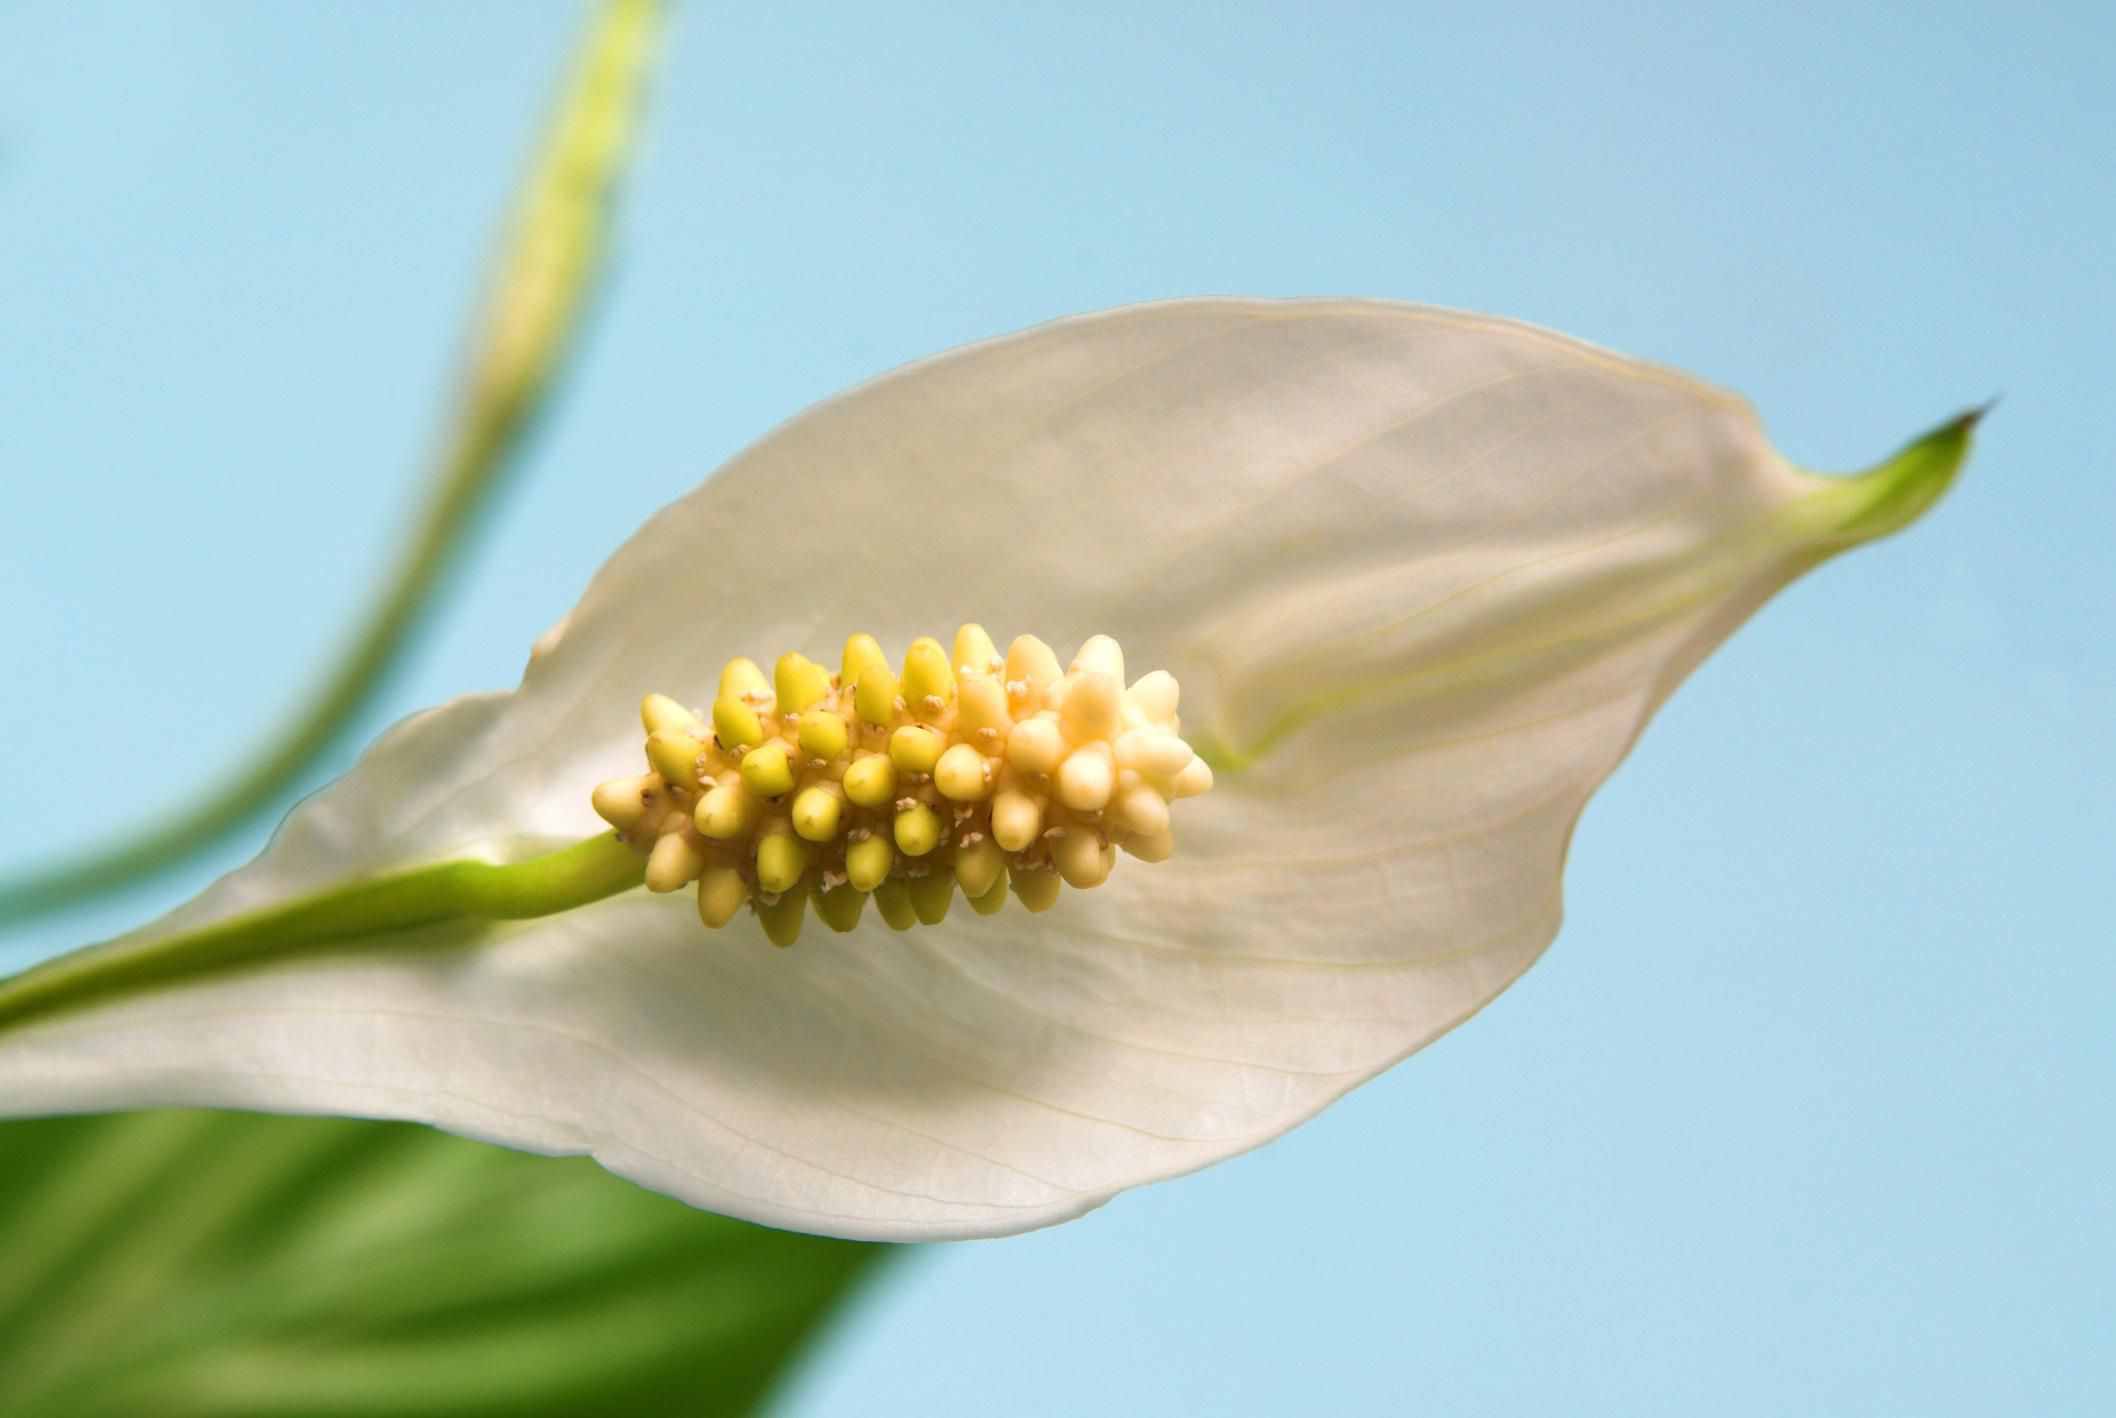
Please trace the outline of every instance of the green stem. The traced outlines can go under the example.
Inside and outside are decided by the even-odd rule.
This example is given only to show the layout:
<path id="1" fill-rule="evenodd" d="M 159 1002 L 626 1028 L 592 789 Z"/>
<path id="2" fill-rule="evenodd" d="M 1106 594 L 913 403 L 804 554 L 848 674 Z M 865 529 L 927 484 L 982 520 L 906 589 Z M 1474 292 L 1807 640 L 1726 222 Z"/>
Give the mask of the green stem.
<path id="1" fill-rule="evenodd" d="M 16 921 L 48 913 L 161 871 L 207 847 L 279 800 L 373 698 L 386 673 L 401 659 L 451 560 L 504 475 L 517 463 L 529 429 L 548 398 L 555 374 L 575 342 L 601 260 L 609 206 L 630 145 L 631 117 L 643 94 L 659 0 L 607 0 L 590 25 L 572 83 L 523 186 L 491 294 L 474 335 L 458 410 L 438 464 L 432 493 L 408 549 L 340 658 L 305 704 L 229 781 L 159 825 L 87 849 L 67 862 L 0 881 L 0 921 Z"/>
<path id="2" fill-rule="evenodd" d="M 645 861 L 613 834 L 605 833 L 539 857 L 502 866 L 478 861 L 446 862 L 357 883 L 136 946 L 118 942 L 71 953 L 0 982 L 0 1031 L 54 1013 L 153 987 L 182 982 L 254 964 L 326 952 L 352 942 L 449 922 L 488 922 L 541 917 L 587 905 L 641 884 Z"/>

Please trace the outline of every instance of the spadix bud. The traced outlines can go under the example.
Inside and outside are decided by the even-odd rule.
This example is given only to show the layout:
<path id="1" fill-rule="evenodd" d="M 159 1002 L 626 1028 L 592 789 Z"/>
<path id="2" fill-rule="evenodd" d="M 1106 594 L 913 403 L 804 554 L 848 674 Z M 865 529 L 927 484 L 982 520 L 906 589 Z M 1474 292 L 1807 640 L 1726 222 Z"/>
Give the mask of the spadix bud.
<path id="1" fill-rule="evenodd" d="M 729 840 L 746 835 L 758 815 L 756 800 L 739 780 L 731 784 L 713 786 L 702 795 L 694 811 L 694 824 L 699 832 L 710 839 Z"/>
<path id="2" fill-rule="evenodd" d="M 800 839 L 783 830 L 766 833 L 758 842 L 756 860 L 758 883 L 763 890 L 774 893 L 790 892 L 798 885 L 809 864 L 810 858 L 808 848 Z"/>
<path id="3" fill-rule="evenodd" d="M 980 834 L 976 842 L 958 847 L 953 864 L 958 883 L 967 897 L 976 898 L 984 896 L 1003 875 L 1006 863 L 1006 855 L 989 835 Z"/>
<path id="4" fill-rule="evenodd" d="M 739 870 L 729 865 L 707 866 L 699 881 L 698 907 L 701 920 L 707 927 L 716 929 L 727 924 L 751 896 L 751 885 Z"/>
<path id="5" fill-rule="evenodd" d="M 1021 636 L 1012 643 L 1006 656 L 1005 677 L 1010 700 L 1018 704 L 1026 701 L 1030 712 L 1043 707 L 1042 698 L 1046 691 L 1061 678 L 1063 673 L 1056 656 L 1049 645 L 1034 636 Z"/>
<path id="6" fill-rule="evenodd" d="M 838 834 L 843 803 L 838 793 L 824 786 L 811 786 L 802 789 L 794 799 L 791 811 L 791 821 L 796 833 L 805 840 L 817 843 L 828 842 Z"/>
<path id="7" fill-rule="evenodd" d="M 982 752 L 995 753 L 1008 736 L 1013 724 L 1005 691 L 1000 681 L 987 674 L 966 674 L 958 678 L 958 738 L 974 745 Z"/>
<path id="8" fill-rule="evenodd" d="M 1127 701 L 1141 712 L 1148 721 L 1163 727 L 1174 727 L 1179 697 L 1179 685 L 1173 676 L 1164 670 L 1156 670 L 1140 677 L 1126 692 Z"/>
<path id="9" fill-rule="evenodd" d="M 713 706 L 713 733 L 723 747 L 733 749 L 746 749 L 760 745 L 765 737 L 761 719 L 755 707 L 744 699 L 728 696 L 716 700 Z"/>
<path id="10" fill-rule="evenodd" d="M 1003 877 L 995 880 L 982 895 L 970 896 L 965 892 L 971 906 L 978 915 L 987 916 L 997 914 L 1004 906 L 1008 893 L 1007 883 Z"/>
<path id="11" fill-rule="evenodd" d="M 1114 766 L 1111 747 L 1105 742 L 1092 742 L 1075 749 L 1059 767 L 1056 782 L 1057 796 L 1065 806 L 1081 813 L 1098 813 L 1109 803 L 1114 787 Z"/>
<path id="12" fill-rule="evenodd" d="M 1023 773 L 1035 775 L 1046 774 L 1054 770 L 1063 759 L 1067 746 L 1056 721 L 1047 717 L 1036 717 L 1015 725 L 1008 738 L 1007 760 Z"/>
<path id="13" fill-rule="evenodd" d="M 1124 660 L 1121 648 L 1115 640 L 1105 635 L 1095 635 L 1084 643 L 1076 654 L 1070 669 L 1077 674 L 1099 673 L 1107 675 L 1120 687 L 1125 683 Z"/>
<path id="14" fill-rule="evenodd" d="M 657 813 L 667 805 L 658 798 L 663 791 L 663 784 L 657 773 L 609 780 L 594 789 L 590 802 L 597 814 L 620 833 L 629 834 L 652 813 Z"/>
<path id="15" fill-rule="evenodd" d="M 849 845 L 845 854 L 846 871 L 850 884 L 858 890 L 869 892 L 876 890 L 886 881 L 896 858 L 892 841 L 887 836 L 871 835 Z"/>
<path id="16" fill-rule="evenodd" d="M 981 800 L 989 792 L 989 775 L 986 760 L 975 747 L 967 743 L 958 743 L 946 749 L 934 767 L 934 785 L 942 795 L 958 803 L 967 803 Z"/>
<path id="17" fill-rule="evenodd" d="M 954 640 L 951 661 L 952 666 L 958 676 L 977 674 L 988 676 L 1003 668 L 1004 662 L 998 654 L 995 644 L 982 626 L 974 623 L 967 623 L 959 628 Z"/>
<path id="18" fill-rule="evenodd" d="M 856 927 L 868 896 L 845 883 L 816 893 L 816 914 L 833 932 L 848 933 Z"/>
<path id="19" fill-rule="evenodd" d="M 744 754 L 740 764 L 741 780 L 755 796 L 762 798 L 777 798 L 790 791 L 795 783 L 786 746 L 778 740 L 773 740 Z"/>
<path id="20" fill-rule="evenodd" d="M 938 925 L 945 919 L 954 897 L 955 883 L 952 875 L 944 867 L 924 876 L 909 878 L 910 901 L 921 924 Z"/>
<path id="21" fill-rule="evenodd" d="M 1047 869 L 1015 868 L 1010 873 L 1010 887 L 1026 909 L 1034 914 L 1050 909 L 1055 904 L 1060 893 L 1061 882 L 1057 872 Z"/>
<path id="22" fill-rule="evenodd" d="M 874 754 L 859 759 L 848 766 L 842 779 L 844 789 L 849 799 L 858 806 L 871 809 L 880 808 L 895 801 L 898 775 L 893 760 L 885 754 Z"/>
<path id="23" fill-rule="evenodd" d="M 676 891 L 696 878 L 705 865 L 704 854 L 688 836 L 679 831 L 663 835 L 655 843 L 649 855 L 645 876 L 645 884 L 650 891 L 661 893 Z"/>
<path id="24" fill-rule="evenodd" d="M 790 891 L 767 899 L 759 898 L 756 903 L 756 914 L 769 940 L 779 948 L 791 947 L 798 939 L 805 915 L 808 897 L 806 893 Z"/>
<path id="25" fill-rule="evenodd" d="M 664 782 L 679 788 L 689 788 L 697 785 L 700 766 L 706 754 L 706 743 L 680 730 L 663 730 L 651 734 L 647 740 L 646 753 L 650 764 Z"/>
<path id="26" fill-rule="evenodd" d="M 892 829 L 896 846 L 907 856 L 922 857 L 934 851 L 941 838 L 942 825 L 940 817 L 929 805 L 916 802 L 896 813 Z"/>
<path id="27" fill-rule="evenodd" d="M 1171 784 L 1194 759 L 1194 752 L 1187 743 L 1170 732 L 1154 728 L 1141 728 L 1128 731 L 1117 743 L 1117 761 L 1120 767 L 1132 768 L 1159 784 Z"/>
<path id="28" fill-rule="evenodd" d="M 641 719 L 646 732 L 651 734 L 664 729 L 675 729 L 695 732 L 698 726 L 698 716 L 669 696 L 655 693 L 644 696 L 641 707 Z"/>
<path id="29" fill-rule="evenodd" d="M 1199 796 L 1210 791 L 1213 785 L 1213 775 L 1209 766 L 1203 759 L 1194 757 L 1173 780 L 1173 796 L 1178 799 Z"/>
<path id="30" fill-rule="evenodd" d="M 773 681 L 778 713 L 785 715 L 798 714 L 824 698 L 830 691 L 829 677 L 824 668 L 798 654 L 790 653 L 780 657 L 775 668 Z"/>
<path id="31" fill-rule="evenodd" d="M 938 719 L 954 701 L 955 677 L 945 652 L 936 640 L 923 638 L 913 643 L 905 658 L 901 692 L 904 702 L 914 717 L 926 720 Z"/>
<path id="32" fill-rule="evenodd" d="M 925 775 L 933 772 L 941 755 L 948 746 L 947 737 L 936 729 L 921 724 L 907 724 L 896 729 L 889 740 L 889 756 L 900 771 L 908 775 Z"/>
<path id="33" fill-rule="evenodd" d="M 849 740 L 849 733 L 845 720 L 838 714 L 826 709 L 813 709 L 800 714 L 796 738 L 802 750 L 812 758 L 825 761 L 833 760 L 845 753 Z"/>
<path id="34" fill-rule="evenodd" d="M 1061 707 L 1060 726 L 1066 739 L 1075 744 L 1083 744 L 1098 739 L 1114 737 L 1121 727 L 1121 692 L 1118 679 L 1102 671 L 1087 671 L 1073 680 Z"/>
<path id="35" fill-rule="evenodd" d="M 860 633 L 848 638 L 843 651 L 839 681 L 843 689 L 850 690 L 856 685 L 861 672 L 871 667 L 888 669 L 888 661 L 877 640 L 871 635 Z"/>
<path id="36" fill-rule="evenodd" d="M 1121 845 L 1126 852 L 1143 862 L 1156 863 L 1168 860 L 1174 853 L 1174 842 L 1171 834 L 1165 831 L 1161 834 L 1148 836 L 1133 835 L 1125 838 Z"/>
<path id="37" fill-rule="evenodd" d="M 1167 801 L 1150 787 L 1140 786 L 1126 793 L 1119 806 L 1118 815 L 1123 826 L 1130 831 L 1149 836 L 1156 836 L 1169 831 L 1170 819 Z"/>
<path id="38" fill-rule="evenodd" d="M 891 878 L 880 883 L 873 892 L 876 907 L 885 924 L 892 930 L 901 932 L 919 923 L 910 899 L 908 880 L 899 878 Z"/>
<path id="39" fill-rule="evenodd" d="M 886 664 L 864 666 L 859 673 L 855 688 L 855 700 L 858 717 L 865 724 L 875 727 L 887 727 L 896 719 L 901 684 Z"/>
<path id="40" fill-rule="evenodd" d="M 1064 830 L 1053 844 L 1052 859 L 1060 875 L 1066 883 L 1080 889 L 1087 889 L 1101 884 L 1108 874 L 1101 851 L 1102 843 L 1094 833 L 1082 827 L 1075 826 Z"/>
<path id="41" fill-rule="evenodd" d="M 755 661 L 738 657 L 727 662 L 720 677 L 716 698 L 733 698 L 747 700 L 754 704 L 769 704 L 772 696 L 771 684 Z"/>
<path id="42" fill-rule="evenodd" d="M 1010 789 L 1000 793 L 993 803 L 991 822 L 993 836 L 1003 850 L 1017 853 L 1027 849 L 1042 836 L 1044 819 L 1041 805 L 1026 793 Z"/>

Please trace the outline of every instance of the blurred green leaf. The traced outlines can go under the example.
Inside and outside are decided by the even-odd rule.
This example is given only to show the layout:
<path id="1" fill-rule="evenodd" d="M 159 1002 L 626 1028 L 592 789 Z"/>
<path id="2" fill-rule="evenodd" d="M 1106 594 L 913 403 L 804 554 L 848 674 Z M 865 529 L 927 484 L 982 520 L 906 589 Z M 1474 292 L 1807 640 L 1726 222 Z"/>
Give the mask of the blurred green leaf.
<path id="1" fill-rule="evenodd" d="M 611 1177 L 586 1159 L 529 1156 L 402 1124 L 190 1110 L 15 1121 L 0 1128 L 0 1411 L 11 1418 L 214 1415 L 711 1415 L 749 1412 L 816 1326 L 888 1248 L 780 1232 L 694 1210 Z"/>

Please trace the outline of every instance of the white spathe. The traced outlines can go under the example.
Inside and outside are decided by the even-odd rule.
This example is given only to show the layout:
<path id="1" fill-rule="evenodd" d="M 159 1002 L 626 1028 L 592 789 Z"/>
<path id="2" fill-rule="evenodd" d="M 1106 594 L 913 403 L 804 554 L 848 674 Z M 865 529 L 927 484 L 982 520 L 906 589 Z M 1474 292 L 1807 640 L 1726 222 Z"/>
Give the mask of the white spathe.
<path id="1" fill-rule="evenodd" d="M 1214 794 L 1184 804 L 1173 861 L 1120 861 L 1112 881 L 1034 917 L 1019 908 L 892 935 L 872 914 L 849 936 L 810 926 L 796 949 L 774 950 L 751 919 L 708 934 L 688 897 L 632 893 L 557 917 L 498 928 L 476 949 L 349 953 L 192 983 L 0 1032 L 0 1111 L 15 1114 L 182 1104 L 409 1118 L 534 1151 L 591 1153 L 613 1171 L 702 1207 L 798 1230 L 894 1240 L 1003 1235 L 1075 1217 L 1128 1187 L 1198 1168 L 1271 1139 L 1469 1017 L 1530 965 L 1557 929 L 1566 843 L 1582 808 L 1680 677 L 1765 597 L 1817 557 L 1797 512 L 1827 484 L 1774 455 L 1742 401 L 1685 376 L 1520 323 L 1415 306 L 1355 301 L 1193 300 L 1078 317 L 942 355 L 870 382 L 787 423 L 652 520 L 611 559 L 516 693 L 467 696 L 398 725 L 345 778 L 298 806 L 260 858 L 135 938 L 141 941 L 404 865 L 468 856 L 507 860 L 597 831 L 588 793 L 603 779 L 640 771 L 637 703 L 653 689 L 703 702 L 725 658 L 797 649 L 830 664 L 847 633 L 870 630 L 892 652 L 974 618 L 1000 639 L 1034 632 L 1067 655 L 1092 632 L 1117 636 L 1135 672 L 1165 667 L 1183 682 L 1183 730 L 1226 764 Z"/>

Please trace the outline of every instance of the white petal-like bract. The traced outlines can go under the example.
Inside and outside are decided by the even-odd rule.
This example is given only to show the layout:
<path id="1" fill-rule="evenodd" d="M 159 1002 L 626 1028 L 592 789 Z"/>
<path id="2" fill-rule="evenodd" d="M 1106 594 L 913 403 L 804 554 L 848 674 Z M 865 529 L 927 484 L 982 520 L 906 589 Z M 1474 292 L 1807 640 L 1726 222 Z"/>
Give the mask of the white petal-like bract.
<path id="1" fill-rule="evenodd" d="M 871 631 L 892 651 L 965 620 L 1071 649 L 1096 632 L 1181 679 L 1183 729 L 1221 768 L 1214 793 L 1186 804 L 1179 851 L 1033 916 L 1017 907 L 894 936 L 875 921 L 776 951 L 748 918 L 709 935 L 686 898 L 630 893 L 563 915 L 477 931 L 456 927 L 164 988 L 0 1031 L 0 1110 L 18 1114 L 178 1103 L 403 1117 L 537 1151 L 592 1153 L 614 1171 L 703 1207 L 799 1230 L 897 1240 L 1006 1234 L 1077 1216 L 1128 1187 L 1194 1169 L 1272 1138 L 1472 1015 L 1529 966 L 1558 928 L 1564 852 L 1579 812 L 1680 677 L 1766 597 L 1824 553 L 1813 508 L 1832 485 L 1779 459 L 1742 401 L 1680 374 L 1516 322 L 1380 302 L 1195 300 L 1075 318 L 946 354 L 875 380 L 793 419 L 652 520 L 611 559 L 516 692 L 462 698 L 399 725 L 345 777 L 298 807 L 259 859 L 135 938 L 140 942 L 392 868 L 456 857 L 511 859 L 596 831 L 589 790 L 640 765 L 636 703 L 650 689 L 706 700 L 723 659 L 796 649 L 830 663 L 847 633 Z M 465 948 L 412 950 L 455 932 Z"/>

